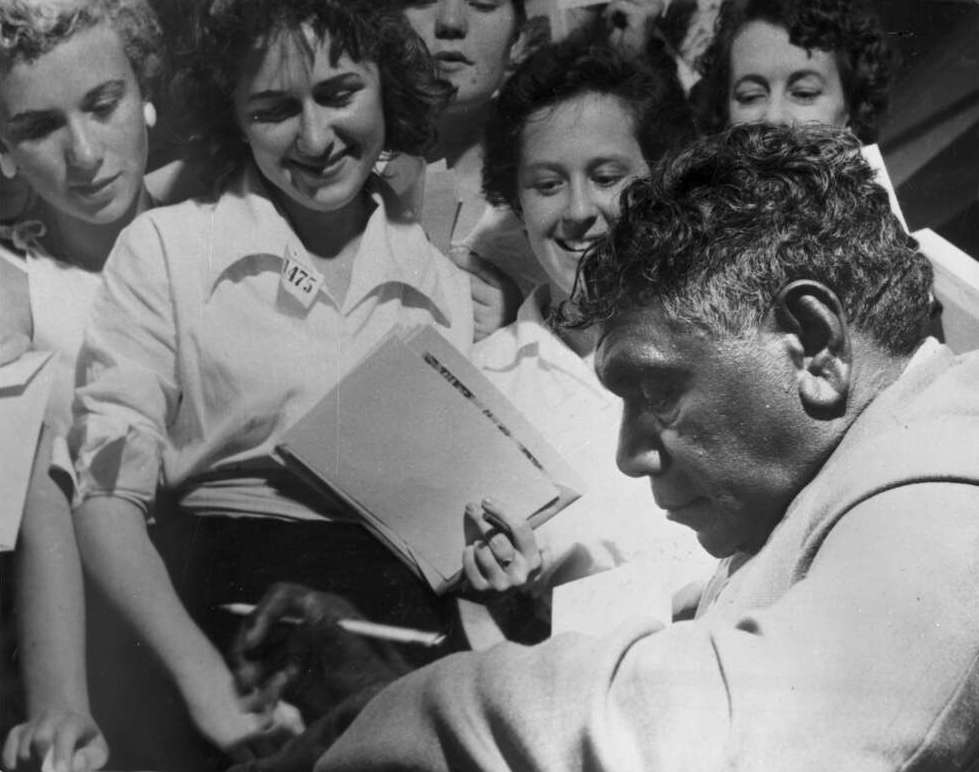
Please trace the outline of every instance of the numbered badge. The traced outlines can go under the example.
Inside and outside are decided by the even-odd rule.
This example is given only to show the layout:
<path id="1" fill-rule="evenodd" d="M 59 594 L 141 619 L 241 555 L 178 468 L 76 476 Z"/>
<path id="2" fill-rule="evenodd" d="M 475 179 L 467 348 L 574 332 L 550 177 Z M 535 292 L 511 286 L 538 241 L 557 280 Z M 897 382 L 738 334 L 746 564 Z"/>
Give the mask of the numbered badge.
<path id="1" fill-rule="evenodd" d="M 297 253 L 291 245 L 287 250 L 280 277 L 280 284 L 283 289 L 300 303 L 304 309 L 309 309 L 315 300 L 324 280 L 323 275 L 309 265 Z"/>

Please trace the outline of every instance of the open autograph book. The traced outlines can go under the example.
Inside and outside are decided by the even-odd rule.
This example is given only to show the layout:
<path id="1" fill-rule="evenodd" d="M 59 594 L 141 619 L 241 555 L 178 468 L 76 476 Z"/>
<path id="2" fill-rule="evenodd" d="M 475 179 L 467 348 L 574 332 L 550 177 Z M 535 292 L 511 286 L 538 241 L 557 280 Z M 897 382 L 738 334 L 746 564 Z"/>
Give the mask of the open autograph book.
<path id="1" fill-rule="evenodd" d="M 465 544 L 464 511 L 466 504 L 491 497 L 509 512 L 526 518 L 536 527 L 579 497 L 584 487 L 575 472 L 501 393 L 469 361 L 432 327 L 393 330 L 301 420 L 287 432 L 277 450 L 286 466 L 332 501 L 340 498 L 378 538 L 440 594 L 451 588 L 460 578 Z"/>

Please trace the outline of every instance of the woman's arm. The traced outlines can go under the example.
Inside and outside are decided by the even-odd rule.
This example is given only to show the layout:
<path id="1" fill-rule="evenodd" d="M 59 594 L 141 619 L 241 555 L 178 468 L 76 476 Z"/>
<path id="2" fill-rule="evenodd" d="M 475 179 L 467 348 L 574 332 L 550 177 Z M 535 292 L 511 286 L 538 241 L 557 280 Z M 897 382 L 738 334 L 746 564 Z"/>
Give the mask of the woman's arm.
<path id="1" fill-rule="evenodd" d="M 3 762 L 11 770 L 23 763 L 39 764 L 50 751 L 56 769 L 99 769 L 108 759 L 108 748 L 91 716 L 85 674 L 84 600 L 81 570 L 73 532 L 68 498 L 52 475 L 50 467 L 52 437 L 50 430 L 44 427 L 28 491 L 16 558 L 16 597 L 19 625 L 19 644 L 27 706 L 27 720 L 10 732 L 4 747 Z"/>
<path id="2" fill-rule="evenodd" d="M 219 653 L 193 621 L 179 600 L 162 560 L 148 537 L 143 513 L 134 503 L 112 496 L 96 496 L 86 500 L 75 513 L 75 531 L 86 570 L 96 586 L 120 612 L 159 659 L 177 686 L 199 731 L 221 750 L 234 751 L 249 737 L 265 729 L 262 717 L 246 711 L 239 703 L 230 671 Z"/>

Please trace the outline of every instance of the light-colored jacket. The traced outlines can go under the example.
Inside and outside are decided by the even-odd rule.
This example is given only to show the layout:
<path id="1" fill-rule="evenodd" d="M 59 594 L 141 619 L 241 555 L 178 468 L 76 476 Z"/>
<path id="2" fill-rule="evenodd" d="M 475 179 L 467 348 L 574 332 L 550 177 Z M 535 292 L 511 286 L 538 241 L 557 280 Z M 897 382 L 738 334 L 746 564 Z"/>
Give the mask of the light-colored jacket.
<path id="1" fill-rule="evenodd" d="M 932 346 L 862 413 L 814 481 L 798 495 L 762 550 L 728 562 L 738 569 L 719 575 L 698 618 L 662 630 L 638 620 L 603 639 L 564 635 L 532 649 L 504 644 L 483 655 L 457 655 L 399 681 L 380 694 L 316 766 L 316 772 L 340 770 L 589 770 L 615 772 L 702 770 L 953 770 L 970 768 L 979 744 L 979 543 L 979 355 L 956 358 L 945 347 Z"/>

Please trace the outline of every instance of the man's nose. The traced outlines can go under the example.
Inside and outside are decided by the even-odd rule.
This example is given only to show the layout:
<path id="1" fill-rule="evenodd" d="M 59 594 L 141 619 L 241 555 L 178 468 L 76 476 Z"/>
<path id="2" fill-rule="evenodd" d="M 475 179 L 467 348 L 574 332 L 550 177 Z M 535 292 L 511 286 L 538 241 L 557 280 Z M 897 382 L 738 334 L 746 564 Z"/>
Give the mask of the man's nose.
<path id="1" fill-rule="evenodd" d="M 626 413 L 620 428 L 619 441 L 616 460 L 619 468 L 626 475 L 632 477 L 654 476 L 663 472 L 663 452 L 658 433 L 648 422 L 631 419 Z"/>
<path id="2" fill-rule="evenodd" d="M 435 25 L 435 33 L 437 38 L 448 39 L 455 39 L 464 38 L 468 31 L 468 11 L 464 0 L 439 0 Z"/>

